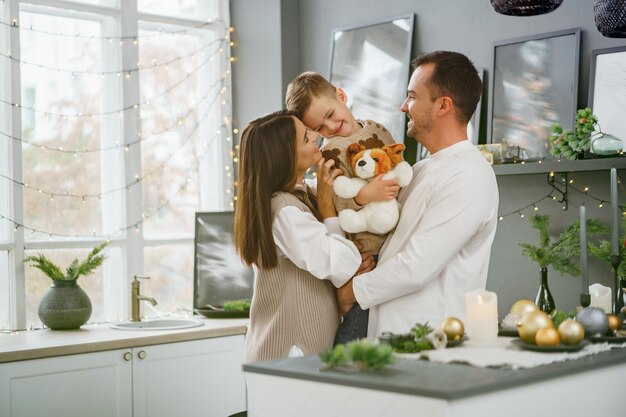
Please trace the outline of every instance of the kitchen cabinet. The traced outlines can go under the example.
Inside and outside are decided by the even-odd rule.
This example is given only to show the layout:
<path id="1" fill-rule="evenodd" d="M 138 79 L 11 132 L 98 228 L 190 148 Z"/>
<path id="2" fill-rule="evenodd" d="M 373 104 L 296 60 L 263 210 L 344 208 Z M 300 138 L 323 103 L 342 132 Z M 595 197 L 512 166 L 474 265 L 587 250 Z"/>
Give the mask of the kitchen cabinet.
<path id="1" fill-rule="evenodd" d="M 242 370 L 244 335 L 233 336 L 121 349 L 0 364 L 0 417 L 30 417 L 34 416 L 59 417 L 149 417 L 173 417 L 197 415 L 223 417 L 246 409 L 245 382 Z"/>

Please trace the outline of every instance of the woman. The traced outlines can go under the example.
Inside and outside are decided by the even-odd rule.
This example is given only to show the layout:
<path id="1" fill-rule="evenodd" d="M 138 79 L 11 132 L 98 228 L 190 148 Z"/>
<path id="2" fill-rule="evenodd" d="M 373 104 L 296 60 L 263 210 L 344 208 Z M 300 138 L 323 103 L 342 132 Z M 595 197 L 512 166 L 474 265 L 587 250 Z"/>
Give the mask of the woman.
<path id="1" fill-rule="evenodd" d="M 356 273 L 363 260 L 354 244 L 343 237 L 334 208 L 332 187 L 335 177 L 342 173 L 339 169 L 332 170 L 333 161 L 324 161 L 316 144 L 317 134 L 305 128 L 302 122 L 288 112 L 281 111 L 253 120 L 245 129 L 241 138 L 237 205 L 235 213 L 235 245 L 244 262 L 252 264 L 255 272 L 255 282 L 250 314 L 250 324 L 246 339 L 245 359 L 246 363 L 294 356 L 314 354 L 331 347 L 340 319 L 334 289 L 343 285 Z M 304 181 L 304 173 L 317 163 L 317 181 Z M 364 258 L 362 270 L 370 269 L 374 266 L 370 256 Z"/>

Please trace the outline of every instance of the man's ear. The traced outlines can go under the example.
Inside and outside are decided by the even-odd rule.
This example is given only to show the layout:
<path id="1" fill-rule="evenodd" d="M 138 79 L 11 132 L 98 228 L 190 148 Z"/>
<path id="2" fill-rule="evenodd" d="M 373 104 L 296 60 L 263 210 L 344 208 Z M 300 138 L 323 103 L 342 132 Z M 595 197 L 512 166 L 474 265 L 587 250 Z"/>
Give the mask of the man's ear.
<path id="1" fill-rule="evenodd" d="M 386 152 L 389 157 L 391 161 L 391 166 L 394 167 L 403 160 L 402 156 L 402 152 L 406 149 L 404 144 L 393 144 L 391 145 L 387 145 L 382 147 L 381 149 Z"/>
<path id="2" fill-rule="evenodd" d="M 338 100 L 345 104 L 347 101 L 347 96 L 346 92 L 342 89 L 338 87 L 336 89 L 336 96 Z"/>
<path id="3" fill-rule="evenodd" d="M 365 147 L 357 143 L 353 143 L 347 148 L 346 153 L 346 157 L 347 161 L 351 166 L 352 164 L 352 160 L 356 154 L 357 154 L 366 149 Z"/>
<path id="4" fill-rule="evenodd" d="M 447 96 L 442 96 L 441 99 L 441 103 L 439 113 L 440 116 L 443 116 L 452 110 L 453 106 L 453 99 Z"/>

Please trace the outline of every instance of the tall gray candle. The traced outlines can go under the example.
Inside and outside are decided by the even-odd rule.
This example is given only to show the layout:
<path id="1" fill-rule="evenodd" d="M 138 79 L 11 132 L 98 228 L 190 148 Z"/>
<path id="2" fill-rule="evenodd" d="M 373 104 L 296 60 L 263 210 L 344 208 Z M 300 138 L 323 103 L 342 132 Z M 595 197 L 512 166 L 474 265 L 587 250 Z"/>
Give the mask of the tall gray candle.
<path id="1" fill-rule="evenodd" d="M 588 294 L 589 292 L 588 276 L 587 255 L 587 249 L 586 226 L 586 210 L 583 204 L 580 208 L 580 261 L 581 265 L 582 287 L 582 294 Z"/>
<path id="2" fill-rule="evenodd" d="M 611 196 L 612 218 L 611 241 L 611 254 L 617 256 L 619 255 L 618 237 L 619 227 L 618 205 L 617 186 L 617 175 L 616 168 L 612 167 L 610 173 L 610 190 Z"/>

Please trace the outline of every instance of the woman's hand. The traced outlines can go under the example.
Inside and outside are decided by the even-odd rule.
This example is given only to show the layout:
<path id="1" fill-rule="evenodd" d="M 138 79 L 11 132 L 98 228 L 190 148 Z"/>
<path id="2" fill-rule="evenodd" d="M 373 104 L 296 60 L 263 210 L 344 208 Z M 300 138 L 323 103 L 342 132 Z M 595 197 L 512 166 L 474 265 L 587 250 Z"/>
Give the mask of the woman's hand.
<path id="1" fill-rule="evenodd" d="M 335 209 L 333 200 L 334 194 L 333 186 L 335 178 L 344 172 L 340 169 L 333 169 L 335 161 L 331 159 L 327 161 L 322 157 L 317 164 L 317 198 L 319 211 L 322 218 L 335 217 L 337 214 Z"/>
<path id="2" fill-rule="evenodd" d="M 383 180 L 384 174 L 379 175 L 362 188 L 354 199 L 356 203 L 362 206 L 370 202 L 377 201 L 385 201 L 390 200 L 396 197 L 400 188 L 397 179 Z"/>

